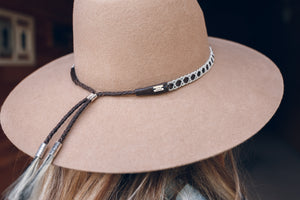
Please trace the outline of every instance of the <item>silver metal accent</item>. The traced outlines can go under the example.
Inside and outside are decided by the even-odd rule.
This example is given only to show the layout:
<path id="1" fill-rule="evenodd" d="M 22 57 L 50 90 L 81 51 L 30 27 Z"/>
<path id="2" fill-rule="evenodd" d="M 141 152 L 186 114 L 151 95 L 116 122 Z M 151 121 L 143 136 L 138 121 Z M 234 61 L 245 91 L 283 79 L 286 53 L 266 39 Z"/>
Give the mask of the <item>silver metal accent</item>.
<path id="1" fill-rule="evenodd" d="M 163 86 L 165 85 L 158 85 L 153 87 L 153 92 L 157 92 L 164 91 L 164 87 Z"/>
<path id="2" fill-rule="evenodd" d="M 90 95 L 86 97 L 88 99 L 92 101 L 92 102 L 98 97 L 97 94 L 93 93 L 90 94 Z"/>
<path id="3" fill-rule="evenodd" d="M 39 148 L 35 156 L 36 157 L 42 158 L 45 152 L 47 144 L 46 143 L 42 143 Z"/>
<path id="4" fill-rule="evenodd" d="M 210 51 L 210 55 L 207 61 L 200 67 L 196 70 L 186 75 L 180 77 L 174 80 L 167 82 L 168 86 L 172 85 L 174 87 L 170 88 L 169 86 L 169 91 L 172 91 L 182 87 L 195 81 L 202 77 L 205 74 L 210 70 L 214 63 L 215 59 L 214 60 L 214 55 L 213 51 L 211 47 L 209 47 Z M 178 86 L 175 84 L 179 81 L 180 81 L 180 85 Z M 188 78 L 188 80 L 185 84 L 184 79 L 187 78 Z M 200 72 L 200 76 L 196 75 L 199 73 L 197 72 Z M 193 81 L 192 78 L 192 77 L 194 77 Z"/>
<path id="5" fill-rule="evenodd" d="M 75 68 L 75 64 L 73 64 L 71 68 Z"/>
<path id="6" fill-rule="evenodd" d="M 58 152 L 61 148 L 62 144 L 59 142 L 55 142 L 55 143 L 51 149 L 49 153 L 49 156 L 51 156 L 55 157 Z"/>

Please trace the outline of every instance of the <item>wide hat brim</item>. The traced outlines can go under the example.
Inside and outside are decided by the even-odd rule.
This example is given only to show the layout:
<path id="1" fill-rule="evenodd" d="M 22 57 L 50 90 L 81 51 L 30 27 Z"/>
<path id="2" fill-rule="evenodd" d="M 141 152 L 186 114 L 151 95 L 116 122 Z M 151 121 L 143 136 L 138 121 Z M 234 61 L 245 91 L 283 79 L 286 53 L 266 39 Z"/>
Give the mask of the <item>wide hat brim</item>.
<path id="1" fill-rule="evenodd" d="M 74 126 L 59 153 L 55 159 L 54 164 L 62 167 L 93 172 L 116 173 L 127 173 L 151 171 L 165 169 L 185 165 L 211 157 L 230 149 L 245 141 L 259 131 L 270 119 L 277 109 L 281 101 L 283 93 L 283 80 L 280 72 L 274 63 L 262 54 L 248 47 L 229 41 L 210 37 L 209 42 L 215 52 L 215 64 L 207 74 L 195 82 L 175 91 L 160 95 L 141 97 L 131 96 L 99 98 L 86 109 Z M 25 79 L 10 93 L 2 107 L 1 114 L 1 122 L 4 132 L 14 145 L 30 156 L 34 156 L 38 147 L 51 130 L 71 107 L 89 93 L 77 86 L 71 80 L 69 71 L 74 62 L 73 53 L 45 65 Z"/>

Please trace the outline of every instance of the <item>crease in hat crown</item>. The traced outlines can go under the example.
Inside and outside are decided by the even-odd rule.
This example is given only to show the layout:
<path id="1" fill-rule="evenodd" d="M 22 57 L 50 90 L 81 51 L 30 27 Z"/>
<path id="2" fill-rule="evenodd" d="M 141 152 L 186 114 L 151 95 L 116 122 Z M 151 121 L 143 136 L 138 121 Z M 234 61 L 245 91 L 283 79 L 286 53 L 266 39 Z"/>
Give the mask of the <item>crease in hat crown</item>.
<path id="1" fill-rule="evenodd" d="M 77 74 L 80 80 L 99 91 L 108 90 L 112 91 L 127 90 L 143 87 L 162 82 L 174 79 L 195 70 L 205 63 L 210 54 L 206 28 L 202 11 L 196 0 L 125 0 L 116 0 L 112 2 L 105 0 L 75 0 L 74 5 L 73 23 L 74 35 L 74 56 Z"/>

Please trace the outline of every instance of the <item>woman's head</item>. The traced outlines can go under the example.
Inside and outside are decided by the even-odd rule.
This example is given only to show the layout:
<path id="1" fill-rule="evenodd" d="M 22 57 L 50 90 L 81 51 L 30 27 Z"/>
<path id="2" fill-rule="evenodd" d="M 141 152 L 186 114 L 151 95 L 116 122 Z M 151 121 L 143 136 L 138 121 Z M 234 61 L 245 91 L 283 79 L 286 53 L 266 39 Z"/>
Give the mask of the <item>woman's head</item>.
<path id="1" fill-rule="evenodd" d="M 171 169 L 153 172 L 133 174 L 108 174 L 92 173 L 62 168 L 52 165 L 44 181 L 40 199 L 46 200 L 51 199 L 77 199 L 96 200 L 94 199 L 107 200 L 172 200 L 180 197 L 183 200 L 190 200 L 194 194 L 189 191 L 184 192 L 182 189 L 188 184 L 201 193 L 201 195 L 207 199 L 234 200 L 238 200 L 242 199 L 241 194 L 244 194 L 238 175 L 234 158 L 232 151 L 228 151 L 219 155 L 206 160 L 189 165 Z"/>
<path id="2" fill-rule="evenodd" d="M 33 161 L 16 183 L 15 192 L 17 196 L 31 195 L 33 191 L 40 193 L 47 199 L 132 199 L 163 199 L 175 197 L 187 184 L 198 190 L 208 199 L 240 199 L 241 189 L 232 153 L 227 152 L 215 157 L 187 166 L 174 168 L 211 157 L 236 146 L 252 136 L 271 118 L 280 103 L 283 92 L 283 84 L 281 74 L 273 63 L 263 55 L 247 47 L 234 42 L 207 36 L 204 15 L 196 0 L 171 0 L 167 1 L 151 0 L 118 1 L 96 0 L 76 0 L 74 6 L 74 53 L 51 62 L 35 72 L 14 89 L 6 100 L 1 111 L 1 122 L 3 129 L 12 142 L 29 155 L 34 155 L 41 137 L 45 138 Z M 53 160 L 68 135 L 73 138 L 60 150 L 58 159 Z M 42 160 L 42 151 L 54 142 L 54 146 Z M 125 174 L 131 172 L 152 171 L 174 167 L 171 169 L 149 173 Z M 76 171 L 51 166 L 52 160 L 59 166 L 79 170 Z M 86 171 L 116 173 L 121 174 L 101 174 L 82 172 Z M 142 98 L 140 94 L 147 94 L 153 96 Z M 85 98 L 88 92 L 92 93 Z"/>

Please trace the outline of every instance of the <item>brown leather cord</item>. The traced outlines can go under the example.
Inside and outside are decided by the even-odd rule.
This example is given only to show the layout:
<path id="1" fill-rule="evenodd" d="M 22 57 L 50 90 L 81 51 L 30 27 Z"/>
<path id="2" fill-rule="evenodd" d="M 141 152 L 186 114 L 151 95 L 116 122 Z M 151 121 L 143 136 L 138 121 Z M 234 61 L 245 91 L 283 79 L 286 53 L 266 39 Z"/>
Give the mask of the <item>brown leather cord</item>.
<path id="1" fill-rule="evenodd" d="M 85 109 L 85 108 L 93 101 L 87 98 L 84 98 L 73 107 L 67 113 L 59 122 L 55 127 L 49 134 L 44 141 L 45 144 L 48 144 L 52 138 L 69 117 L 77 110 L 77 111 L 69 123 L 58 141 L 61 143 L 64 141 L 71 129 L 74 124 L 80 115 Z M 134 90 L 130 91 L 110 92 L 97 92 L 92 88 L 79 81 L 76 75 L 74 68 L 71 68 L 71 77 L 74 83 L 84 89 L 92 93 L 97 95 L 97 97 L 106 96 L 119 96 L 135 94 Z"/>
<path id="2" fill-rule="evenodd" d="M 76 105 L 78 109 L 67 126 L 63 133 L 58 141 L 58 142 L 63 143 L 63 142 L 69 133 L 71 129 L 79 117 L 80 115 L 87 107 L 87 106 L 93 101 L 85 97 L 85 101 L 83 100 L 73 107 L 73 109 L 68 112 L 68 114 L 72 112 L 72 114 L 75 110 Z M 118 96 L 125 95 L 134 94 L 134 91 L 122 91 L 120 92 L 100 92 L 96 93 L 97 97 L 108 96 Z M 62 125 L 58 124 L 57 126 L 58 128 Z M 66 120 L 61 120 L 61 122 L 64 121 Z M 66 119 L 68 118 L 66 114 Z M 75 109 L 74 111 L 72 110 Z M 77 106 L 78 105 L 80 106 Z"/>
<path id="3" fill-rule="evenodd" d="M 154 89 L 156 85 L 151 86 L 143 88 L 134 89 L 134 90 L 123 91 L 109 92 L 111 91 L 103 92 L 96 92 L 96 90 L 85 84 L 80 81 L 77 76 L 75 71 L 75 67 L 73 64 L 73 68 L 72 66 L 70 73 L 72 80 L 75 84 L 88 91 L 95 94 L 99 97 L 100 96 L 117 96 L 132 95 L 134 94 L 138 96 L 145 95 L 152 95 L 164 93 L 169 91 L 168 89 L 168 85 L 167 83 L 163 83 L 159 84 L 158 85 L 163 87 L 163 89 L 157 92 Z"/>
<path id="4" fill-rule="evenodd" d="M 92 88 L 79 81 L 75 72 L 75 71 L 74 67 L 72 67 L 70 72 L 72 80 L 75 84 L 88 91 L 92 93 L 96 93 L 96 91 Z"/>
<path id="5" fill-rule="evenodd" d="M 61 143 L 63 143 L 63 142 L 70 131 L 72 127 L 80 115 L 91 102 L 91 100 L 87 99 L 87 101 L 80 107 L 71 120 L 66 128 L 58 141 Z"/>
<path id="6" fill-rule="evenodd" d="M 157 92 L 154 91 L 154 86 L 144 87 L 146 88 L 141 88 L 133 90 L 123 91 L 112 92 L 108 91 L 104 92 L 98 92 L 94 89 L 81 82 L 78 78 L 75 71 L 74 65 L 71 69 L 70 73 L 72 80 L 75 84 L 91 93 L 96 95 L 97 97 L 110 96 L 117 96 L 132 95 L 134 94 L 138 96 L 141 95 L 158 94 L 163 93 L 168 91 L 168 85 L 165 83 L 159 85 L 162 85 L 164 90 Z M 69 133 L 75 122 L 76 122 L 80 115 L 87 107 L 93 100 L 86 97 L 75 105 L 60 121 L 55 127 L 49 134 L 44 141 L 45 144 L 48 144 L 52 138 L 56 133 L 58 130 L 72 114 L 76 111 L 76 112 L 70 121 L 63 133 L 58 141 L 58 142 L 63 143 L 63 142 Z"/>
<path id="7" fill-rule="evenodd" d="M 55 127 L 49 134 L 44 141 L 45 144 L 48 144 L 57 131 L 62 125 L 74 112 L 75 111 L 84 103 L 89 99 L 85 98 L 82 100 L 73 107 L 60 121 Z"/>
<path id="8" fill-rule="evenodd" d="M 121 91 L 117 92 L 99 92 L 95 94 L 99 97 L 102 96 L 119 96 L 130 95 L 135 94 L 135 91 Z"/>
<path id="9" fill-rule="evenodd" d="M 70 73 L 72 80 L 75 84 L 88 91 L 95 94 L 99 97 L 100 96 L 117 96 L 128 95 L 135 94 L 135 92 L 134 90 L 128 91 L 111 92 L 96 92 L 96 90 L 88 86 L 80 81 L 79 80 L 76 74 L 74 66 L 71 69 Z"/>

